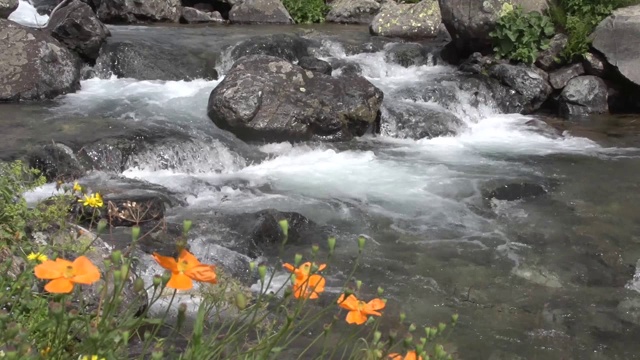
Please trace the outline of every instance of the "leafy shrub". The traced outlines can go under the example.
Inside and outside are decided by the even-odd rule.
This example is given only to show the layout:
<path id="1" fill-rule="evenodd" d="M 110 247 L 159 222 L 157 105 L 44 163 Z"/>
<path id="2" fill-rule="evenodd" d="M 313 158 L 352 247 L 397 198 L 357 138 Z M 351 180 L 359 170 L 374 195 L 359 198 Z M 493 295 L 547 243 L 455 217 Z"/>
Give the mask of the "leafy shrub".
<path id="1" fill-rule="evenodd" d="M 32 215 L 27 206 L 26 200 L 21 196 L 25 192 L 31 190 L 44 184 L 46 180 L 41 176 L 39 171 L 34 169 L 29 169 L 19 160 L 9 164 L 5 163 L 0 163 L 0 244 L 12 240 L 19 240 L 24 236 L 25 228 Z"/>
<path id="2" fill-rule="evenodd" d="M 294 19 L 295 23 L 301 24 L 320 23 L 324 22 L 327 13 L 330 8 L 325 4 L 325 0 L 283 0 L 283 4 L 288 11 L 291 17 Z"/>
<path id="3" fill-rule="evenodd" d="M 524 13 L 520 6 L 513 7 L 506 2 L 501 12 L 501 15 L 496 24 L 496 28 L 490 34 L 495 46 L 494 49 L 498 57 L 530 64 L 534 62 L 538 55 L 540 50 L 548 49 L 550 37 L 554 35 L 555 30 L 550 18 L 537 12 Z"/>

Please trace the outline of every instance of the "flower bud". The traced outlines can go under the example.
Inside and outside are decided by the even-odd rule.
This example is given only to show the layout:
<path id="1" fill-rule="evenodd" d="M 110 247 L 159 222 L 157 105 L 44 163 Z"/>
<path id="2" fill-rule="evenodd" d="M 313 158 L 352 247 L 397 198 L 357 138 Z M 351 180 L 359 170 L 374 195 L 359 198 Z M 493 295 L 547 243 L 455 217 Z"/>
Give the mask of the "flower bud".
<path id="1" fill-rule="evenodd" d="M 377 344 L 380 340 L 382 333 L 379 331 L 375 331 L 373 337 L 373 344 Z"/>
<path id="2" fill-rule="evenodd" d="M 378 296 L 382 296 L 384 292 L 384 289 L 382 287 L 378 287 L 377 290 L 377 292 Z"/>
<path id="3" fill-rule="evenodd" d="M 259 265 L 258 268 L 258 272 L 260 280 L 263 284 L 265 281 L 267 271 L 267 267 L 264 265 Z"/>
<path id="4" fill-rule="evenodd" d="M 140 234 L 140 230 L 141 231 L 139 226 L 135 226 L 131 228 L 132 234 L 132 242 L 136 242 L 139 238 Z"/>
<path id="5" fill-rule="evenodd" d="M 446 324 L 444 323 L 439 323 L 438 328 L 438 332 L 441 333 L 446 329 Z"/>
<path id="6" fill-rule="evenodd" d="M 397 330 L 393 329 L 392 328 L 389 332 L 389 337 L 392 341 L 396 339 L 397 335 Z"/>
<path id="7" fill-rule="evenodd" d="M 162 277 L 158 275 L 154 275 L 152 285 L 153 283 L 153 287 L 155 288 L 159 287 L 162 283 Z"/>
<path id="8" fill-rule="evenodd" d="M 113 274 L 114 278 L 114 283 L 118 284 L 122 282 L 123 276 L 121 270 L 114 270 Z"/>
<path id="9" fill-rule="evenodd" d="M 162 282 L 163 284 L 167 284 L 169 281 L 172 275 L 170 272 L 164 272 L 162 276 Z"/>
<path id="10" fill-rule="evenodd" d="M 133 285 L 134 292 L 139 293 L 143 291 L 144 291 L 145 287 L 144 280 L 141 278 L 139 277 L 135 279 Z"/>
<path id="11" fill-rule="evenodd" d="M 356 283 L 356 290 L 358 291 L 360 290 L 362 285 L 362 281 L 360 280 L 356 280 L 355 285 Z"/>
<path id="12" fill-rule="evenodd" d="M 107 221 L 106 219 L 102 219 L 98 222 L 96 230 L 97 234 L 102 234 L 106 228 L 107 226 Z"/>
<path id="13" fill-rule="evenodd" d="M 186 318 L 187 305 L 184 303 L 180 303 L 178 307 L 177 321 L 176 325 L 177 329 L 181 329 L 185 322 Z"/>
<path id="14" fill-rule="evenodd" d="M 111 260 L 112 260 L 114 264 L 120 264 L 122 259 L 122 252 L 119 250 L 115 250 L 111 255 Z"/>
<path id="15" fill-rule="evenodd" d="M 453 314 L 452 317 L 452 321 L 454 324 L 457 323 L 459 316 L 459 314 Z"/>
<path id="16" fill-rule="evenodd" d="M 190 220 L 184 220 L 183 223 L 183 235 L 186 236 L 189 232 L 192 226 L 192 221 Z"/>
<path id="17" fill-rule="evenodd" d="M 409 332 L 412 332 L 416 330 L 416 326 L 413 322 L 412 325 L 411 323 L 408 329 Z"/>
<path id="18" fill-rule="evenodd" d="M 253 273 L 255 271 L 256 267 L 256 263 L 252 261 L 250 262 L 249 263 L 249 268 L 251 273 Z"/>
<path id="19" fill-rule="evenodd" d="M 406 348 L 410 348 L 412 346 L 413 342 L 413 336 L 410 334 L 408 334 L 404 339 L 403 341 L 404 345 Z"/>
<path id="20" fill-rule="evenodd" d="M 63 308 L 61 304 L 60 303 L 52 302 L 50 303 L 49 304 L 49 309 L 52 314 L 57 316 L 58 315 L 62 314 Z"/>
<path id="21" fill-rule="evenodd" d="M 317 273 L 319 270 L 319 266 L 314 261 L 311 266 L 310 273 L 313 274 Z"/>
<path id="22" fill-rule="evenodd" d="M 366 240 L 366 238 L 362 236 L 361 236 L 359 237 L 358 238 L 358 248 L 360 252 L 362 252 L 364 248 Z"/>
<path id="23" fill-rule="evenodd" d="M 299 266 L 302 260 L 302 254 L 300 254 L 296 253 L 294 257 L 294 266 L 297 267 Z"/>
<path id="24" fill-rule="evenodd" d="M 434 350 L 434 354 L 436 358 L 441 358 L 447 355 L 442 345 L 439 344 L 435 346 Z"/>
<path id="25" fill-rule="evenodd" d="M 402 312 L 400 314 L 400 322 L 403 323 L 405 321 L 406 317 L 406 313 Z"/>
<path id="26" fill-rule="evenodd" d="M 319 250 L 319 246 L 317 244 L 313 244 L 312 247 L 312 256 L 314 257 L 318 254 Z"/>
<path id="27" fill-rule="evenodd" d="M 325 337 L 331 329 L 332 325 L 332 323 L 328 323 L 323 325 L 323 330 Z"/>
<path id="28" fill-rule="evenodd" d="M 288 237 L 288 233 L 289 227 L 288 221 L 285 219 L 281 220 L 278 223 L 281 229 L 284 236 L 284 237 L 285 242 Z"/>
<path id="29" fill-rule="evenodd" d="M 334 237 L 329 237 L 327 241 L 328 245 L 329 254 L 333 254 L 335 248 L 336 242 L 336 238 Z"/>
<path id="30" fill-rule="evenodd" d="M 244 294 L 240 292 L 238 292 L 235 297 L 235 303 L 236 307 L 240 310 L 244 310 L 247 306 L 247 300 Z"/>
<path id="31" fill-rule="evenodd" d="M 125 263 L 125 264 L 122 265 L 120 270 L 122 274 L 122 278 L 121 278 L 123 281 L 127 279 L 129 275 L 129 265 Z"/>

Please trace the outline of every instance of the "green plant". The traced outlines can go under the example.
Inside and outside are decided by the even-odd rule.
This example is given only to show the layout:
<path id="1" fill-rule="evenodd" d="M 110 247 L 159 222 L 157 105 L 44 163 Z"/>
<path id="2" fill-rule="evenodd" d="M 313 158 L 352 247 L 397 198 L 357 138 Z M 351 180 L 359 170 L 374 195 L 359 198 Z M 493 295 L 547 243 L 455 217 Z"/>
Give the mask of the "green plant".
<path id="1" fill-rule="evenodd" d="M 45 178 L 41 176 L 39 171 L 34 169 L 28 169 L 20 160 L 9 163 L 0 163 L 0 245 L 11 240 L 19 240 L 23 238 L 25 234 L 25 228 L 29 220 L 33 218 L 32 213 L 28 208 L 26 201 L 22 195 L 25 192 L 33 189 L 42 185 L 46 182 Z"/>
<path id="2" fill-rule="evenodd" d="M 283 0 L 283 4 L 288 11 L 291 17 L 294 19 L 295 23 L 301 24 L 320 23 L 324 22 L 327 13 L 330 8 L 325 4 L 325 0 Z"/>
<path id="3" fill-rule="evenodd" d="M 496 23 L 496 27 L 490 34 L 495 46 L 494 50 L 499 58 L 504 58 L 529 64 L 533 63 L 536 59 L 540 50 L 544 50 L 548 48 L 550 38 L 554 34 L 555 30 L 550 18 L 537 12 L 524 13 L 520 6 L 512 7 L 506 3 L 501 12 L 501 16 Z"/>

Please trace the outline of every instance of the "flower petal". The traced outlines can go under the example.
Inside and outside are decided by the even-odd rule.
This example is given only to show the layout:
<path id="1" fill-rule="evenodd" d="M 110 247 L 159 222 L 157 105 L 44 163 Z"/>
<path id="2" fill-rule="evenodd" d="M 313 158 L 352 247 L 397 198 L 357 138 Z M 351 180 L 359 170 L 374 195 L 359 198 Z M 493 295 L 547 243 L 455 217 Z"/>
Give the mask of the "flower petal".
<path id="1" fill-rule="evenodd" d="M 392 360 L 403 360 L 403 358 L 401 354 L 397 353 L 392 353 L 387 356 Z"/>
<path id="2" fill-rule="evenodd" d="M 172 288 L 178 290 L 188 290 L 193 288 L 193 283 L 191 279 L 187 276 L 183 274 L 177 273 L 171 275 L 171 277 L 168 283 L 167 282 L 167 287 Z"/>
<path id="3" fill-rule="evenodd" d="M 356 297 L 352 294 L 350 295 L 345 299 L 343 294 L 338 300 L 339 307 L 352 311 L 358 310 L 358 301 Z"/>
<path id="4" fill-rule="evenodd" d="M 63 276 L 62 268 L 58 262 L 50 261 L 52 260 L 48 260 L 34 267 L 34 272 L 35 276 L 40 279 L 46 279 L 46 280 L 59 278 Z"/>
<path id="5" fill-rule="evenodd" d="M 153 256 L 157 263 L 162 267 L 172 272 L 177 272 L 177 264 L 176 260 L 172 257 L 168 257 L 160 255 L 159 254 L 154 252 Z"/>
<path id="6" fill-rule="evenodd" d="M 209 265 L 200 264 L 184 272 L 185 275 L 192 279 L 200 282 L 204 282 L 213 284 L 217 283 L 217 276 L 215 272 L 215 266 Z"/>
<path id="7" fill-rule="evenodd" d="M 192 269 L 190 268 L 197 266 L 201 264 L 200 262 L 195 256 L 185 249 L 182 249 L 178 258 L 178 262 L 186 262 L 188 267 L 184 270 Z"/>
<path id="8" fill-rule="evenodd" d="M 73 283 L 69 279 L 63 278 L 58 278 L 51 281 L 45 285 L 45 290 L 51 293 L 70 293 L 73 289 Z"/>
<path id="9" fill-rule="evenodd" d="M 386 305 L 386 303 L 382 300 L 378 298 L 374 298 L 376 299 L 373 299 L 367 303 L 367 307 L 371 309 L 373 311 L 384 309 Z"/>
<path id="10" fill-rule="evenodd" d="M 284 268 L 290 272 L 294 273 L 296 269 L 295 268 L 292 264 L 286 263 L 284 263 L 283 265 L 283 269 Z"/>
<path id="11" fill-rule="evenodd" d="M 367 316 L 366 316 L 359 311 L 355 310 L 354 311 L 350 311 L 347 315 L 346 320 L 347 323 L 360 325 L 366 322 L 367 320 Z"/>
<path id="12" fill-rule="evenodd" d="M 72 265 L 74 269 L 76 275 L 71 279 L 74 283 L 85 284 L 91 284 L 99 280 L 101 275 L 99 269 L 85 256 L 80 256 L 74 261 Z"/>
<path id="13" fill-rule="evenodd" d="M 319 263 L 317 272 L 323 271 L 326 267 L 326 264 L 320 264 Z"/>

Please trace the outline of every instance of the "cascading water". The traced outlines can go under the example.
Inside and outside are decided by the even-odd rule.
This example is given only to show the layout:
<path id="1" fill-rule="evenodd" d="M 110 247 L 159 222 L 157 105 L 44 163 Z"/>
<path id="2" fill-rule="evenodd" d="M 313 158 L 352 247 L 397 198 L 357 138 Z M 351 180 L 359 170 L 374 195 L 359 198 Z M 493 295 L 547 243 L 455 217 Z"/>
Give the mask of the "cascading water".
<path id="1" fill-rule="evenodd" d="M 628 311 L 629 298 L 635 296 L 637 317 L 640 306 L 634 274 L 612 259 L 599 260 L 597 253 L 610 252 L 640 257 L 626 237 L 639 233 L 640 210 L 633 200 L 640 200 L 634 184 L 640 181 L 638 150 L 603 146 L 585 138 L 543 131 L 529 123 L 535 117 L 500 113 L 492 102 L 477 104 L 472 93 L 461 91 L 450 79 L 456 75 L 456 69 L 443 65 L 401 66 L 388 61 L 385 51 L 347 55 L 337 43 L 327 42 L 317 56 L 356 63 L 367 78 L 385 93 L 384 109 L 392 111 L 405 106 L 417 111 L 445 113 L 461 120 L 449 130 L 456 135 L 418 139 L 396 138 L 398 125 L 391 122 L 381 136 L 367 136 L 346 144 L 315 143 L 247 145 L 215 127 L 205 114 L 208 95 L 220 81 L 141 81 L 130 79 L 91 79 L 82 82 L 82 90 L 57 99 L 50 111 L 51 119 L 78 118 L 97 123 L 109 118 L 111 126 L 157 129 L 170 133 L 166 140 L 151 144 L 128 158 L 122 176 L 162 186 L 187 204 L 170 210 L 169 217 L 207 220 L 217 213 L 246 213 L 269 208 L 299 212 L 314 221 L 331 227 L 339 236 L 337 269 L 348 268 L 356 246 L 350 240 L 361 233 L 371 238 L 359 277 L 372 288 L 384 286 L 390 299 L 401 304 L 421 324 L 445 320 L 453 311 L 460 312 L 463 325 L 453 340 L 464 358 L 514 358 L 516 353 L 542 358 L 628 358 L 639 346 L 623 345 L 640 332 L 640 320 L 625 317 L 618 304 Z M 525 202 L 488 201 L 484 194 L 499 184 L 523 181 L 543 185 L 550 193 L 546 196 Z M 225 262 L 232 256 L 217 244 L 224 237 L 205 225 L 193 247 L 204 261 Z M 442 88 L 447 97 L 424 99 L 421 91 L 427 86 Z M 604 195 L 595 184 L 614 181 L 621 195 Z M 339 273 L 328 280 L 337 287 L 343 279 Z M 609 215 L 603 220 L 592 217 L 603 210 Z M 606 350 L 597 345 L 608 335 Z M 621 293 L 627 283 L 631 291 Z"/>

